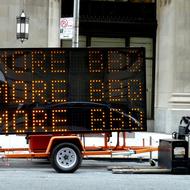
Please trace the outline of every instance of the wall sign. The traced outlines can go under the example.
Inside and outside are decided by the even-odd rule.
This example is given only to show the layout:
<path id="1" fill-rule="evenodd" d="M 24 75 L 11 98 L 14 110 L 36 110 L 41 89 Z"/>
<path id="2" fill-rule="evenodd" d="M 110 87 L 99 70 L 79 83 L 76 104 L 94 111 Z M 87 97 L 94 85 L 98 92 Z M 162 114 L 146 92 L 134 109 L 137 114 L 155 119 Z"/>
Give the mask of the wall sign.
<path id="1" fill-rule="evenodd" d="M 72 39 L 73 35 L 73 17 L 69 17 L 65 18 L 60 18 L 60 39 Z"/>

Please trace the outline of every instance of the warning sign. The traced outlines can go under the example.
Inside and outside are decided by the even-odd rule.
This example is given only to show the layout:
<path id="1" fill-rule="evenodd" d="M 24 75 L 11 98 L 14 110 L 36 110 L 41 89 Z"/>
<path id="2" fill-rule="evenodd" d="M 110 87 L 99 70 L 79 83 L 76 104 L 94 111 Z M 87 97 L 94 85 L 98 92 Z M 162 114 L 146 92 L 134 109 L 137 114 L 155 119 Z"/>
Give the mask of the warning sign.
<path id="1" fill-rule="evenodd" d="M 68 17 L 66 18 L 61 18 L 60 21 L 60 39 L 72 39 L 73 35 L 73 17 Z"/>

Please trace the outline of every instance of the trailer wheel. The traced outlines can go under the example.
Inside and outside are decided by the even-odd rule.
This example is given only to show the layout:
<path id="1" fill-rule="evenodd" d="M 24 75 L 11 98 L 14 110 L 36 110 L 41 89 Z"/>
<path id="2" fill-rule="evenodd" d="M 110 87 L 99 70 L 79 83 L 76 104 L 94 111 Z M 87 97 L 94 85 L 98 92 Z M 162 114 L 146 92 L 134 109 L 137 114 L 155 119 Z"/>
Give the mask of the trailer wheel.
<path id="1" fill-rule="evenodd" d="M 77 170 L 79 167 L 82 161 L 82 158 L 81 153 L 77 146 L 71 143 L 62 143 L 58 145 L 53 149 L 51 156 L 51 162 L 52 166 L 57 172 L 62 173 L 71 173 Z"/>

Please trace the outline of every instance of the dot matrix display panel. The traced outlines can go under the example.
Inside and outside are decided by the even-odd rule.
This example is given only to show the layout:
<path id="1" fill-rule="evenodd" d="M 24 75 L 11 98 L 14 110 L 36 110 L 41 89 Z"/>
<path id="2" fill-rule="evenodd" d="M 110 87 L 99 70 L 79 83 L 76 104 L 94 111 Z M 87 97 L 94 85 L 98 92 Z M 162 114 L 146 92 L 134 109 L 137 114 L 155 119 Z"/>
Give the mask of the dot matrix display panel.
<path id="1" fill-rule="evenodd" d="M 123 131 L 146 131 L 146 95 L 145 72 L 145 52 L 143 48 L 67 48 L 63 49 L 53 48 L 35 48 L 31 49 L 0 49 L 0 134 L 61 133 L 81 133 Z"/>

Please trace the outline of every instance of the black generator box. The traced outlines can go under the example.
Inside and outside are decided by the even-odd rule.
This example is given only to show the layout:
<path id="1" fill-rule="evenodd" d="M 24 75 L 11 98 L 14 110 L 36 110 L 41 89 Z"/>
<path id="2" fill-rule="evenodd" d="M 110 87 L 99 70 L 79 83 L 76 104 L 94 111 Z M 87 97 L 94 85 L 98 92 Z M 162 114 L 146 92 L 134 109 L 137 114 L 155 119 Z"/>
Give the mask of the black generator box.
<path id="1" fill-rule="evenodd" d="M 187 174 L 188 172 L 188 142 L 184 140 L 174 139 L 160 139 L 159 143 L 158 154 L 158 165 L 160 168 L 171 169 L 171 172 L 175 174 Z"/>

